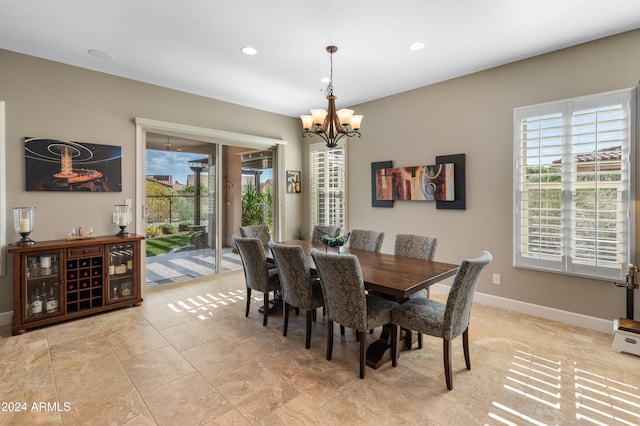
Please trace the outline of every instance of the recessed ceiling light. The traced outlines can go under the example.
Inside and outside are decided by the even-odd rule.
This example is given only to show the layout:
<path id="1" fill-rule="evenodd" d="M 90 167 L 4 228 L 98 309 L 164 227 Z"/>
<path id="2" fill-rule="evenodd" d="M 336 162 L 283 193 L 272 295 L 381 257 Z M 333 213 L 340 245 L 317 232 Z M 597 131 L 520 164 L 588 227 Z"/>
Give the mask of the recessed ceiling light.
<path id="1" fill-rule="evenodd" d="M 425 47 L 425 43 L 421 42 L 418 41 L 411 44 L 409 47 L 410 50 L 415 51 L 423 49 Z"/>
<path id="2" fill-rule="evenodd" d="M 248 46 L 247 47 L 243 47 L 241 50 L 244 54 L 249 55 L 253 55 L 257 54 L 257 50 L 255 48 Z"/>
<path id="3" fill-rule="evenodd" d="M 96 49 L 91 49 L 87 51 L 88 54 L 96 58 L 107 60 L 111 60 L 114 59 L 114 55 L 108 52 L 102 50 Z"/>

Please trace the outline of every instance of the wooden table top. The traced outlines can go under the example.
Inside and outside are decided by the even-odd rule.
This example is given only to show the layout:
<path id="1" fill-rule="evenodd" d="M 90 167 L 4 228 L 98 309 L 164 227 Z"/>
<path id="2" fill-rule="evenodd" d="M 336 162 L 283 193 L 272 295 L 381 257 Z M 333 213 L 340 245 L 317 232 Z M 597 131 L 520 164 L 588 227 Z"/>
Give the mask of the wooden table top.
<path id="1" fill-rule="evenodd" d="M 339 252 L 357 255 L 361 267 L 366 289 L 377 291 L 392 296 L 397 300 L 403 300 L 420 290 L 456 274 L 459 265 L 433 261 L 425 260 L 393 255 L 394 254 L 376 253 L 345 247 L 341 247 Z M 304 248 L 310 268 L 316 267 L 310 255 L 311 248 L 315 248 L 321 251 L 325 252 L 325 245 L 304 240 L 281 241 L 281 244 L 299 245 Z M 272 262 L 273 258 L 269 249 L 266 255 Z M 329 252 L 337 253 L 337 248 L 329 248 Z"/>

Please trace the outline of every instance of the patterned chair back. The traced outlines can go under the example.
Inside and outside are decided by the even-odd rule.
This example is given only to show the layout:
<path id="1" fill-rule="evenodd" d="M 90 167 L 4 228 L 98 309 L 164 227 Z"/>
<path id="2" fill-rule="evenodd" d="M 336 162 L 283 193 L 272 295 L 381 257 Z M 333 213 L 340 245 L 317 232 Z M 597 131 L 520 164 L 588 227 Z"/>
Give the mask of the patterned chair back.
<path id="1" fill-rule="evenodd" d="M 379 253 L 380 252 L 383 242 L 385 236 L 384 232 L 380 232 L 368 230 L 363 230 L 353 229 L 350 234 L 350 248 Z"/>
<path id="2" fill-rule="evenodd" d="M 283 300 L 290 305 L 306 310 L 314 309 L 316 306 L 311 303 L 313 296 L 310 271 L 304 251 L 301 246 L 278 244 L 273 242 L 269 242 L 269 247 L 272 252 L 278 268 Z"/>
<path id="3" fill-rule="evenodd" d="M 311 254 L 320 278 L 324 297 L 327 316 L 330 320 L 346 327 L 361 331 L 367 330 L 367 304 L 361 268 L 357 257 L 353 255 L 343 255 L 332 253 L 325 253 L 312 248 Z"/>
<path id="4" fill-rule="evenodd" d="M 239 228 L 241 236 L 247 238 L 259 238 L 266 249 L 269 239 L 270 241 L 271 237 L 268 225 L 254 225 L 252 226 L 243 226 Z"/>
<path id="5" fill-rule="evenodd" d="M 397 234 L 395 242 L 394 254 L 396 255 L 420 259 L 427 260 L 433 260 L 434 258 L 437 245 L 437 239 L 436 237 L 407 234 Z"/>
<path id="6" fill-rule="evenodd" d="M 246 238 L 233 235 L 233 239 L 235 243 L 241 258 L 243 264 L 246 282 L 246 287 L 263 292 L 268 292 L 267 288 L 269 281 L 269 275 L 267 262 L 263 242 L 258 238 Z"/>
<path id="7" fill-rule="evenodd" d="M 444 337 L 450 340 L 459 335 L 468 328 L 473 297 L 481 273 L 485 266 L 489 264 L 492 260 L 492 256 L 488 251 L 483 250 L 476 259 L 467 259 L 462 261 L 449 292 L 445 310 L 443 331 Z"/>

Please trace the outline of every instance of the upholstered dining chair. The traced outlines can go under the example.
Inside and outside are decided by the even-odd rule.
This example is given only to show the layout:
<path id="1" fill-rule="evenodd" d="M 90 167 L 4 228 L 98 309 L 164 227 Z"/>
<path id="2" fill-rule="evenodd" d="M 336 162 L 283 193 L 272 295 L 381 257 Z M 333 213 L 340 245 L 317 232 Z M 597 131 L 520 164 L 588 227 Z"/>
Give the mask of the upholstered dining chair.
<path id="1" fill-rule="evenodd" d="M 312 278 L 304 251 L 301 246 L 280 244 L 270 241 L 269 246 L 279 271 L 284 310 L 283 336 L 287 335 L 290 305 L 306 312 L 306 333 L 305 348 L 310 349 L 312 321 L 316 309 L 324 305 L 323 295 L 319 279 Z"/>
<path id="2" fill-rule="evenodd" d="M 357 333 L 360 344 L 360 379 L 365 377 L 365 363 L 366 331 L 389 323 L 391 309 L 398 306 L 399 303 L 366 293 L 360 264 L 357 257 L 353 255 L 342 255 L 334 253 L 324 253 L 316 249 L 312 249 L 311 254 L 319 274 L 323 291 L 326 310 L 327 336 L 327 360 L 331 360 L 333 345 L 333 334 L 334 322 L 347 327 L 354 329 Z M 397 338 L 393 333 L 397 331 L 397 327 L 392 327 L 392 342 L 396 342 Z"/>
<path id="3" fill-rule="evenodd" d="M 437 246 L 437 237 L 408 234 L 397 234 L 396 237 L 394 250 L 394 254 L 398 256 L 402 256 L 426 260 L 432 260 L 434 259 Z M 429 289 L 425 288 L 411 295 L 411 298 L 429 298 Z M 422 333 L 417 333 L 418 343 L 418 348 L 422 349 L 423 345 Z"/>
<path id="4" fill-rule="evenodd" d="M 271 238 L 271 237 L 268 225 L 253 225 L 251 226 L 242 226 L 239 228 L 241 237 L 250 238 L 259 238 L 263 244 L 266 249 L 268 242 Z"/>
<path id="5" fill-rule="evenodd" d="M 468 337 L 470 314 L 474 294 L 482 269 L 492 261 L 492 255 L 487 251 L 482 251 L 477 258 L 462 261 L 450 289 L 446 304 L 430 299 L 410 299 L 391 311 L 392 331 L 393 344 L 395 347 L 392 351 L 392 363 L 395 368 L 397 364 L 398 356 L 398 339 L 397 326 L 444 339 L 443 340 L 443 356 L 446 385 L 449 390 L 453 389 L 451 362 L 451 341 L 462 333 L 466 369 L 471 370 L 470 362 Z"/>
<path id="6" fill-rule="evenodd" d="M 267 244 L 271 240 L 271 236 L 268 225 L 252 225 L 250 226 L 242 226 L 239 228 L 241 237 L 250 238 L 257 238 L 261 241 L 266 251 L 268 249 Z M 271 263 L 268 264 L 270 269 L 274 269 L 275 265 Z"/>
<path id="7" fill-rule="evenodd" d="M 433 260 L 437 246 L 437 237 L 409 234 L 397 234 L 395 242 L 394 253 L 396 255 L 420 259 L 427 260 Z"/>
<path id="8" fill-rule="evenodd" d="M 341 229 L 340 227 L 332 226 L 315 225 L 312 232 L 311 239 L 311 243 L 317 242 L 321 242 L 321 238 L 325 235 L 328 235 L 333 238 L 340 236 Z"/>
<path id="9" fill-rule="evenodd" d="M 365 230 L 353 229 L 350 234 L 350 248 L 379 253 L 380 252 L 383 242 L 385 236 L 384 232 L 380 232 L 369 230 Z"/>
<path id="10" fill-rule="evenodd" d="M 246 238 L 235 235 L 232 237 L 240 255 L 243 266 L 247 290 L 246 315 L 247 318 L 249 314 L 252 289 L 264 293 L 263 326 L 267 325 L 269 301 L 269 293 L 277 291 L 281 288 L 277 269 L 268 267 L 264 246 L 259 238 Z"/>

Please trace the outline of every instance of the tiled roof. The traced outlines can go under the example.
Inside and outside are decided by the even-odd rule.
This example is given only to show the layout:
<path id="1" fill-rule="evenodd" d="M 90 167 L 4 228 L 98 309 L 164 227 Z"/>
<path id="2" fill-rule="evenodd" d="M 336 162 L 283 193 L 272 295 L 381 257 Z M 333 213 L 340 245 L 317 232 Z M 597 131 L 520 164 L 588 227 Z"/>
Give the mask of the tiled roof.
<path id="1" fill-rule="evenodd" d="M 616 146 L 602 149 L 596 152 L 584 153 L 577 155 L 577 159 L 578 163 L 583 163 L 599 161 L 621 160 L 621 153 L 622 145 Z M 553 164 L 559 164 L 562 162 L 560 158 L 557 160 L 553 161 Z"/>

